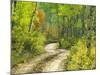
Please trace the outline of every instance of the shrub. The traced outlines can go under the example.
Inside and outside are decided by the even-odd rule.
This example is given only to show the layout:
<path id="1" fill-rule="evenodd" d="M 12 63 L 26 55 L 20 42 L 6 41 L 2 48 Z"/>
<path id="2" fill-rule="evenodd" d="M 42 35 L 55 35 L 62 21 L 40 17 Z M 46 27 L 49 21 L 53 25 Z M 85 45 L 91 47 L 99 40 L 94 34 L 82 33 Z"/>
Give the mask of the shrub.
<path id="1" fill-rule="evenodd" d="M 32 56 L 37 55 L 44 52 L 44 49 L 43 49 L 45 41 L 45 38 L 43 34 L 39 32 L 35 32 L 35 31 L 32 33 L 28 32 L 26 33 L 22 32 L 24 33 L 22 35 L 20 31 L 19 33 L 14 30 L 12 32 L 12 61 L 13 59 L 12 63 L 14 64 L 19 63 L 24 60 L 27 60 L 28 57 L 31 57 L 31 55 L 34 55 Z"/>
<path id="2" fill-rule="evenodd" d="M 90 51 L 90 56 L 87 55 L 88 48 L 87 47 L 86 39 L 83 39 L 79 40 L 77 44 L 76 43 L 75 47 L 71 48 L 71 53 L 69 57 L 70 57 L 70 61 L 68 61 L 68 63 L 66 67 L 67 70 L 77 70 L 90 69 L 95 69 L 96 65 L 95 67 L 95 44 L 92 40 L 91 53 Z M 75 49 L 75 50 L 74 51 L 74 49 Z M 75 51 L 76 51 L 76 52 L 75 53 Z"/>
<path id="3" fill-rule="evenodd" d="M 68 37 L 70 38 L 62 38 L 59 40 L 60 48 L 63 48 L 68 49 L 72 46 L 74 46 L 74 45 L 76 41 L 77 40 L 72 37 Z"/>

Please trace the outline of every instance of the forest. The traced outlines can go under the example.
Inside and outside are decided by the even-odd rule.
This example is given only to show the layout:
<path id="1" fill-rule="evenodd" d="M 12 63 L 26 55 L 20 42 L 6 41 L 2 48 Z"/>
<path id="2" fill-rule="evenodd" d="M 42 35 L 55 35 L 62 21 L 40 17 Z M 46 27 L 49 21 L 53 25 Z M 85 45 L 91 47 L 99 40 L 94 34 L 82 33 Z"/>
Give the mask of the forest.
<path id="1" fill-rule="evenodd" d="M 29 63 L 32 59 L 35 63 L 35 58 L 38 56 L 44 55 L 47 53 L 45 49 L 45 46 L 49 44 L 57 44 L 57 48 L 54 50 L 58 50 L 59 51 L 55 51 L 55 55 L 53 55 L 53 52 L 50 52 L 51 56 L 48 55 L 48 59 L 46 56 L 45 62 L 43 58 L 43 61 L 44 63 L 41 63 L 43 67 L 46 60 L 49 63 L 48 61 L 55 58 L 53 57 L 59 57 L 59 61 L 60 59 L 60 55 L 58 54 L 65 53 L 70 53 L 67 55 L 61 57 L 67 58 L 63 61 L 65 62 L 64 65 L 64 71 L 76 70 L 84 70 L 95 69 L 96 67 L 96 6 L 87 5 L 67 4 L 54 3 L 38 2 L 17 1 L 12 1 L 11 8 L 11 32 L 11 66 L 12 72 L 14 68 L 14 72 L 12 73 L 25 73 L 42 72 L 46 72 L 44 69 L 44 71 L 39 69 L 36 70 L 32 68 L 32 69 L 33 70 L 25 72 L 19 71 L 16 70 L 18 69 L 24 64 L 28 62 Z M 48 70 L 47 72 L 52 71 L 56 71 L 54 70 Z M 59 49 L 63 49 L 65 51 L 60 51 Z M 35 65 L 35 68 L 40 68 L 40 66 L 36 67 Z M 56 70 L 59 71 L 63 71 L 63 70 Z M 22 69 L 25 71 L 24 68 Z"/>

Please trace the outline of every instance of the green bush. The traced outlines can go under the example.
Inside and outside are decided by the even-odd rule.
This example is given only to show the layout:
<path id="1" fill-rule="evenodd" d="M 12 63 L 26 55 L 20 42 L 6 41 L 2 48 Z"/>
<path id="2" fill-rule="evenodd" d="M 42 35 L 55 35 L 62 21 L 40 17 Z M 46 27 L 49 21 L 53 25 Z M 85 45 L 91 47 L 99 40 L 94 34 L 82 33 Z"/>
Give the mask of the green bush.
<path id="1" fill-rule="evenodd" d="M 77 40 L 72 37 L 68 37 L 70 38 L 62 38 L 59 40 L 60 48 L 64 48 L 67 49 L 71 48 L 72 45 L 73 47 L 76 41 Z"/>
<path id="2" fill-rule="evenodd" d="M 21 26 L 17 27 L 19 26 L 15 26 L 12 31 L 12 38 L 11 36 L 12 40 L 12 47 L 11 45 L 12 53 L 12 65 L 14 65 L 20 63 L 20 62 L 28 59 L 35 55 L 37 55 L 44 52 L 44 49 L 43 49 L 45 42 L 45 38 L 43 34 L 39 32 L 35 32 L 35 31 L 31 33 L 32 32 L 28 32 L 21 30 L 23 29 L 19 27 Z"/>
<path id="3" fill-rule="evenodd" d="M 24 48 L 27 52 L 28 51 L 30 50 L 30 52 L 38 51 L 41 52 L 45 49 L 43 49 L 45 41 L 45 38 L 42 33 L 37 32 L 33 32 L 33 34 L 31 34 L 31 33 L 26 36 L 29 36 L 25 39 Z"/>
<path id="4" fill-rule="evenodd" d="M 77 44 L 72 48 L 71 49 L 71 53 L 69 57 L 70 59 L 67 64 L 66 69 L 67 70 L 82 70 L 91 69 L 95 69 L 96 66 L 95 63 L 96 65 L 95 60 L 95 44 L 92 40 L 92 45 L 90 55 L 88 56 L 87 52 L 88 54 L 87 42 L 86 44 L 86 39 L 82 39 L 80 40 L 79 40 Z"/>
<path id="5" fill-rule="evenodd" d="M 28 57 L 31 57 L 31 55 L 34 55 L 32 56 L 37 55 L 44 52 L 44 48 L 43 50 L 45 42 L 45 38 L 43 34 L 39 32 L 35 32 L 35 31 L 31 33 L 29 32 L 23 32 L 22 34 L 22 31 L 16 32 L 16 30 L 12 30 L 12 61 L 13 59 L 12 63 L 14 64 L 19 63 L 24 60 L 27 60 Z M 17 59 L 18 58 L 20 59 Z"/>

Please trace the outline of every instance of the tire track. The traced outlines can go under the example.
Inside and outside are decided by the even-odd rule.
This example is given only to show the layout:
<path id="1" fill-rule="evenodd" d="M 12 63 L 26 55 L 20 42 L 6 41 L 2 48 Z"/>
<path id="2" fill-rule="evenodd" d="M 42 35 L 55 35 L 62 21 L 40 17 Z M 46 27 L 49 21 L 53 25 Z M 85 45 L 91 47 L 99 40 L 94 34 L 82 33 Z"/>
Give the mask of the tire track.
<path id="1" fill-rule="evenodd" d="M 64 71 L 65 70 L 64 67 L 64 62 L 63 61 L 68 58 L 66 56 L 69 54 L 65 52 L 67 51 L 63 52 L 61 52 L 56 55 L 54 55 L 45 59 L 39 63 L 37 64 L 35 68 L 33 68 L 33 72 L 30 73 L 36 73 L 47 72 L 60 71 Z M 62 64 L 62 65 L 61 66 L 61 64 Z"/>
<path id="2" fill-rule="evenodd" d="M 65 49 L 58 49 L 57 45 L 58 47 L 58 44 L 56 43 L 51 43 L 53 44 L 49 44 L 45 46 L 45 49 L 46 53 L 44 53 L 33 58 L 34 59 L 29 60 L 29 62 L 21 64 L 20 64 L 16 67 L 14 67 L 11 71 L 12 74 L 21 74 L 34 73 L 49 72 L 60 71 L 64 71 L 65 70 L 64 67 L 65 67 L 64 63 L 66 63 L 63 61 L 67 59 L 67 55 L 70 53 Z"/>
<path id="3" fill-rule="evenodd" d="M 42 70 L 42 72 L 51 72 L 60 71 L 64 71 L 65 70 L 64 66 L 65 68 L 64 62 L 65 64 L 64 60 L 68 59 L 67 58 L 68 53 L 66 51 L 61 53 L 60 54 L 50 61 L 46 63 Z"/>
<path id="4" fill-rule="evenodd" d="M 45 61 L 49 59 L 54 57 L 55 56 L 59 54 L 59 52 L 55 52 L 55 53 L 50 54 L 52 53 L 48 53 L 42 54 L 34 58 L 28 62 L 26 63 L 24 63 L 18 66 L 13 68 L 11 72 L 13 74 L 19 74 L 20 72 L 20 74 L 33 72 L 33 69 L 37 67 L 36 66 L 40 63 L 43 63 L 40 61 Z"/>
<path id="5" fill-rule="evenodd" d="M 33 73 L 38 73 L 42 72 L 43 69 L 46 63 L 47 63 L 59 55 L 61 53 L 57 53 L 57 54 L 51 56 L 47 58 L 46 58 L 40 62 L 36 65 L 35 66 L 33 69 L 32 73 L 35 72 Z"/>

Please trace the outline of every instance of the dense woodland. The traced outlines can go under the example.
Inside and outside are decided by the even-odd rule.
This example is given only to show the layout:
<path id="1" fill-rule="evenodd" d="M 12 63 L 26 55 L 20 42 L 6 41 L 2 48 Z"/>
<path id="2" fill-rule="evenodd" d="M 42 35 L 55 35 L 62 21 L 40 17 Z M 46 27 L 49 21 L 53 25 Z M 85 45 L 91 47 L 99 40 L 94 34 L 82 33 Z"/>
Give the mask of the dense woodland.
<path id="1" fill-rule="evenodd" d="M 15 1 L 13 2 L 12 3 L 12 14 L 11 19 L 12 25 L 11 25 L 12 45 L 11 50 L 12 48 L 12 67 L 17 64 L 23 62 L 27 62 L 29 59 L 34 57 L 45 52 L 44 47 L 46 44 L 51 43 L 58 42 L 59 44 L 59 48 L 65 49 L 70 51 L 70 55 L 69 56 L 67 61 L 66 59 L 66 70 L 72 70 L 91 69 L 95 69 L 96 65 L 95 67 L 95 55 L 96 41 L 95 43 L 96 37 L 96 8 L 95 6 L 81 5 L 63 4 L 52 3 L 36 2 L 25 2 Z"/>

